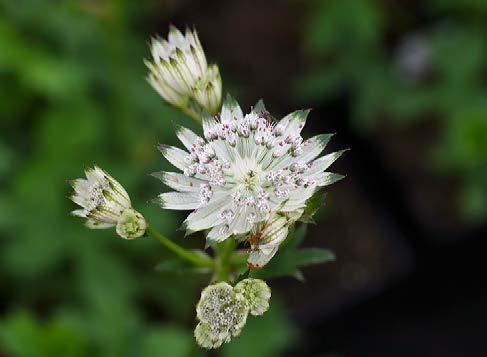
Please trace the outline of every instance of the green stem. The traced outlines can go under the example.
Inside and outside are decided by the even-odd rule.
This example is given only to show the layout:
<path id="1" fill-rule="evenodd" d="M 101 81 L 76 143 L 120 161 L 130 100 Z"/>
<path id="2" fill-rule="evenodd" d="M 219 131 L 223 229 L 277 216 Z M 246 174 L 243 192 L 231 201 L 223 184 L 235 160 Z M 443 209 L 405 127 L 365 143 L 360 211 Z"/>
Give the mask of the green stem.
<path id="1" fill-rule="evenodd" d="M 187 261 L 196 266 L 201 267 L 214 268 L 215 265 L 212 259 L 205 258 L 187 250 L 172 241 L 150 226 L 146 229 L 146 233 L 157 240 L 168 249 L 180 258 Z"/>
<path id="2" fill-rule="evenodd" d="M 217 254 L 215 270 L 216 274 L 216 281 L 229 281 L 232 266 L 231 261 L 234 251 L 237 245 L 237 241 L 231 238 L 230 238 L 225 241 L 217 245 L 216 250 L 216 254 Z"/>

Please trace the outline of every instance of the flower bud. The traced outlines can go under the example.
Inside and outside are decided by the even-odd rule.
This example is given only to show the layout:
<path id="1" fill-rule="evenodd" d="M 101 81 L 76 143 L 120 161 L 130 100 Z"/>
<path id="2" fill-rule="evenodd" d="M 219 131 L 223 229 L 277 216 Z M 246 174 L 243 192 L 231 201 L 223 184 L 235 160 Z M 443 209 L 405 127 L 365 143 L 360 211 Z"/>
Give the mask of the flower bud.
<path id="1" fill-rule="evenodd" d="M 280 245 L 286 238 L 289 232 L 289 227 L 302 215 L 303 211 L 302 209 L 295 210 L 297 211 L 282 213 L 274 213 L 269 220 L 260 226 L 255 233 L 251 235 L 248 239 L 251 244 L 251 250 L 247 262 L 250 269 L 260 269 L 268 263 L 276 253 Z"/>
<path id="2" fill-rule="evenodd" d="M 254 316 L 261 315 L 268 310 L 269 306 L 269 300 L 271 296 L 271 291 L 268 285 L 262 280 L 258 279 L 249 278 L 241 281 L 234 287 L 234 291 L 238 294 L 242 295 L 248 303 L 249 308 L 249 312 Z"/>
<path id="3" fill-rule="evenodd" d="M 232 336 L 238 336 L 246 322 L 247 317 L 249 310 L 248 304 L 243 296 L 235 292 L 232 286 L 225 282 L 221 282 L 216 284 L 208 286 L 202 291 L 200 300 L 197 306 L 197 317 L 200 322 L 195 330 L 195 337 L 199 345 L 204 348 L 216 348 L 230 341 Z"/>
<path id="4" fill-rule="evenodd" d="M 122 237 L 126 239 L 132 239 L 140 236 L 145 233 L 146 225 L 144 217 L 139 213 L 132 209 L 130 199 L 128 194 L 121 184 L 99 167 L 95 166 L 85 170 L 86 179 L 77 179 L 72 181 L 72 185 L 75 193 L 70 197 L 72 201 L 81 206 L 81 209 L 77 209 L 71 212 L 72 215 L 86 219 L 86 226 L 92 229 L 102 229 L 117 226 L 117 233 Z"/>
<path id="5" fill-rule="evenodd" d="M 205 55 L 196 31 L 187 29 L 184 35 L 171 25 L 167 40 L 156 38 L 152 39 L 151 46 L 152 59 L 145 62 L 150 71 L 148 81 L 157 92 L 169 103 L 192 115 L 199 116 L 201 110 L 195 107 L 195 102 L 210 113 L 214 114 L 218 112 L 220 108 L 222 92 L 222 85 L 219 70 L 216 65 L 208 66 Z"/>
<path id="6" fill-rule="evenodd" d="M 119 236 L 125 239 L 133 239 L 137 238 L 141 236 L 145 233 L 147 226 L 146 222 L 143 216 L 138 212 L 131 208 L 124 211 L 119 218 L 116 227 L 116 231 Z"/>

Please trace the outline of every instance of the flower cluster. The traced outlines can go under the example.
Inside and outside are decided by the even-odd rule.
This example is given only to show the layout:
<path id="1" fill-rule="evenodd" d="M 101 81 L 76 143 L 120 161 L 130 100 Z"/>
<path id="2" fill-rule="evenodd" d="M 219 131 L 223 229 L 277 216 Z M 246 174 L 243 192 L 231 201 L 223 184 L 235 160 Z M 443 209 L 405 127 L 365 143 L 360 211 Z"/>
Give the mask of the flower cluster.
<path id="1" fill-rule="evenodd" d="M 122 186 L 111 176 L 99 167 L 95 166 L 93 168 L 89 168 L 85 170 L 86 179 L 76 179 L 71 182 L 75 193 L 71 197 L 72 201 L 81 206 L 81 209 L 77 209 L 71 212 L 74 216 L 85 218 L 87 227 L 94 229 L 101 229 L 116 226 L 116 230 L 118 235 L 125 239 L 133 239 L 142 236 L 145 232 L 147 224 L 143 216 L 132 208 L 130 199 L 128 194 Z"/>
<path id="2" fill-rule="evenodd" d="M 176 134 L 186 149 L 163 145 L 159 147 L 163 155 L 180 172 L 159 172 L 154 175 L 173 191 L 160 194 L 156 201 L 164 209 L 192 211 L 182 224 L 187 234 L 206 230 L 207 243 L 216 251 L 213 258 L 201 251 L 195 252 L 189 251 L 164 236 L 148 225 L 144 217 L 133 209 L 128 193 L 114 178 L 96 166 L 85 171 L 86 179 L 77 179 L 72 182 L 74 193 L 70 198 L 82 208 L 72 211 L 73 215 L 85 218 L 88 228 L 101 228 L 116 227 L 117 234 L 126 239 L 137 238 L 147 233 L 188 264 L 214 273 L 213 279 L 227 280 L 244 267 L 246 256 L 248 269 L 260 269 L 270 261 L 288 235 L 291 226 L 299 220 L 307 221 L 319 204 L 312 197 L 320 189 L 339 180 L 343 176 L 325 171 L 344 151 L 320 156 L 332 135 L 320 134 L 305 140 L 301 134 L 310 110 L 298 110 L 278 120 L 271 116 L 261 100 L 246 115 L 232 97 L 228 96 L 222 105 L 222 85 L 218 66 L 208 64 L 196 31 L 187 29 L 185 35 L 171 25 L 167 40 L 158 38 L 152 40 L 151 49 L 152 59 L 144 61 L 149 69 L 148 81 L 165 100 L 203 124 L 200 136 L 185 127 L 176 127 Z M 197 343 L 205 349 L 217 348 L 240 334 L 249 314 L 257 316 L 268 310 L 271 291 L 267 284 L 259 279 L 247 278 L 232 286 L 224 281 L 205 287 L 196 308 L 198 323 L 194 331 Z M 228 239 L 233 239 L 250 245 L 248 257 L 240 251 L 234 251 L 237 244 L 219 244 Z"/>
<path id="3" fill-rule="evenodd" d="M 207 287 L 202 291 L 201 296 L 197 306 L 197 317 L 199 321 L 194 332 L 197 343 L 202 347 L 207 349 L 216 348 L 230 341 L 232 337 L 238 336 L 246 323 L 247 317 L 249 313 L 256 316 L 261 315 L 268 310 L 271 293 L 270 289 L 264 281 L 257 279 L 246 279 L 239 282 L 234 288 L 229 283 L 221 282 Z"/>
<path id="4" fill-rule="evenodd" d="M 217 65 L 208 65 L 196 31 L 187 29 L 184 35 L 175 27 L 171 26 L 167 40 L 158 38 L 152 39 L 151 48 L 152 59 L 145 62 L 150 71 L 148 81 L 157 92 L 169 103 L 181 109 L 196 118 L 200 116 L 202 109 L 212 113 L 218 112 L 221 103 L 222 89 L 221 77 Z"/>
<path id="5" fill-rule="evenodd" d="M 318 158 L 332 135 L 320 135 L 304 140 L 301 135 L 309 110 L 297 110 L 276 122 L 266 110 L 262 102 L 258 103 L 249 114 L 244 115 L 237 102 L 228 96 L 219 115 L 203 117 L 204 138 L 185 128 L 178 128 L 176 134 L 188 151 L 174 147 L 161 146 L 161 151 L 165 158 L 183 173 L 163 172 L 157 175 L 166 185 L 176 191 L 159 194 L 158 201 L 162 208 L 180 210 L 193 210 L 184 223 L 187 234 L 208 229 L 207 240 L 220 242 L 232 236 L 240 240 L 250 236 L 258 236 L 263 238 L 253 242 L 253 250 L 263 253 L 265 257 L 248 263 L 262 267 L 276 249 L 278 245 L 287 235 L 287 227 L 297 220 L 302 213 L 307 201 L 319 188 L 331 184 L 342 177 L 325 171 L 342 153 L 336 152 Z"/>

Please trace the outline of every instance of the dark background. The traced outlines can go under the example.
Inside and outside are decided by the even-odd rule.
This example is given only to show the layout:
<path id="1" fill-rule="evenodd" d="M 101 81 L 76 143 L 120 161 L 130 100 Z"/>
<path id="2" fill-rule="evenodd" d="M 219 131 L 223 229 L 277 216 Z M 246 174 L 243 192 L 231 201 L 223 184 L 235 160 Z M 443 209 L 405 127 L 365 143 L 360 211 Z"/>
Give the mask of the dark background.
<path id="1" fill-rule="evenodd" d="M 262 318 L 249 321 L 242 336 L 215 354 L 238 356 L 486 356 L 487 292 L 485 281 L 487 194 L 487 3 L 481 0 L 377 1 L 355 0 L 306 1 L 66 1 L 0 1 L 0 356 L 200 356 L 192 337 L 195 301 L 209 277 L 183 274 L 176 276 L 153 269 L 168 254 L 152 240 L 121 241 L 112 231 L 89 231 L 67 213 L 75 207 L 66 198 L 70 190 L 65 180 L 81 176 L 83 166 L 95 162 L 109 171 L 128 189 L 136 207 L 170 237 L 181 242 L 184 236 L 177 229 L 185 214 L 163 211 L 147 202 L 164 188 L 146 174 L 169 167 L 153 147 L 158 142 L 175 143 L 172 122 L 198 129 L 194 123 L 165 104 L 143 79 L 146 73 L 142 60 L 149 55 L 147 42 L 155 33 L 165 36 L 170 23 L 182 28 L 187 24 L 196 26 L 210 62 L 219 64 L 225 91 L 233 94 L 246 109 L 263 97 L 269 110 L 278 117 L 298 108 L 313 107 L 304 133 L 336 132 L 328 151 L 351 148 L 332 168 L 348 177 L 327 189 L 327 204 L 319 213 L 318 224 L 309 227 L 304 245 L 333 249 L 337 261 L 304 269 L 305 283 L 287 277 L 269 281 L 273 289 L 272 309 Z M 201 236 L 185 240 L 188 246 L 202 248 Z"/>

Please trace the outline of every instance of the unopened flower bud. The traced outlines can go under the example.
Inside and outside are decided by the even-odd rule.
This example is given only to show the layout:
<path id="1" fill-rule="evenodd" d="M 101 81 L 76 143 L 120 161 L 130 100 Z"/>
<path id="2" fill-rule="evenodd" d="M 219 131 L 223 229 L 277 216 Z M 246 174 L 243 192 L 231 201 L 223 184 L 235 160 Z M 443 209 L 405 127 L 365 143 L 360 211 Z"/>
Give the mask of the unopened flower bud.
<path id="1" fill-rule="evenodd" d="M 191 101 L 197 102 L 202 108 L 213 114 L 219 112 L 222 94 L 222 85 L 219 70 L 216 65 L 208 66 L 205 55 L 196 31 L 187 29 L 184 35 L 175 27 L 171 26 L 167 40 L 158 38 L 152 39 L 151 48 L 152 59 L 145 62 L 150 71 L 148 81 L 157 92 L 169 103 L 195 116 L 199 116 L 200 112 Z"/>
<path id="2" fill-rule="evenodd" d="M 119 236 L 125 239 L 134 239 L 139 237 L 143 235 L 147 227 L 147 224 L 143 216 L 138 212 L 131 208 L 125 210 L 119 218 L 116 227 L 116 231 Z"/>
<path id="3" fill-rule="evenodd" d="M 249 312 L 254 316 L 261 315 L 268 310 L 269 306 L 269 300 L 271 296 L 271 291 L 268 285 L 263 280 L 257 279 L 249 278 L 243 280 L 237 284 L 234 288 L 234 290 L 237 294 L 241 294 L 246 300 L 248 304 L 249 308 Z"/>

